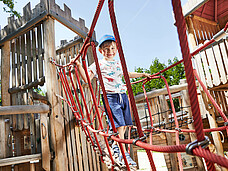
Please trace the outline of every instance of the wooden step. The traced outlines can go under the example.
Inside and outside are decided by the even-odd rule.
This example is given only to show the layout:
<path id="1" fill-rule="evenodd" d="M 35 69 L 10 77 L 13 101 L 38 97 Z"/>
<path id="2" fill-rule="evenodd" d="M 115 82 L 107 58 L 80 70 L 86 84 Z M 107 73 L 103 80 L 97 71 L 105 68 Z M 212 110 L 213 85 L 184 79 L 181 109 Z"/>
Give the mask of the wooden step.
<path id="1" fill-rule="evenodd" d="M 0 159 L 0 167 L 10 165 L 20 164 L 29 162 L 34 163 L 32 162 L 37 162 L 41 160 L 41 153 L 39 154 L 27 155 L 23 156 L 13 157 L 8 158 Z"/>

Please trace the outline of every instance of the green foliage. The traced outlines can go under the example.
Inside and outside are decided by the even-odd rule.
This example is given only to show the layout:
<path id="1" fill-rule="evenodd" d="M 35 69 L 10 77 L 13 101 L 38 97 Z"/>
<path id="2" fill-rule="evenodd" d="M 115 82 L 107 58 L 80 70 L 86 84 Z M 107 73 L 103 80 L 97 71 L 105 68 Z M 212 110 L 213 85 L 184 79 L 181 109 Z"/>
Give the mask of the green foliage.
<path id="1" fill-rule="evenodd" d="M 175 85 L 179 84 L 180 80 L 181 79 L 185 78 L 185 75 L 184 66 L 182 63 L 170 69 L 163 73 L 162 74 L 166 79 L 168 83 L 169 86 Z M 149 68 L 150 69 L 146 69 L 140 68 L 141 67 L 135 69 L 135 72 L 141 73 L 143 72 L 151 74 L 151 75 L 157 73 L 162 70 L 175 63 L 179 61 L 176 57 L 173 60 L 173 61 L 169 59 L 168 62 L 168 66 L 167 66 L 163 63 L 160 62 L 158 58 L 155 58 Z M 160 89 L 165 87 L 165 83 L 164 83 L 163 79 L 152 79 L 152 80 L 148 82 L 145 84 L 145 88 L 147 92 L 152 90 L 153 89 Z M 132 87 L 134 95 L 136 95 L 140 93 L 143 93 L 142 85 L 142 81 L 141 83 L 133 84 Z M 130 81 L 133 82 L 143 79 L 141 78 L 135 78 Z"/>
<path id="2" fill-rule="evenodd" d="M 39 87 L 35 88 L 33 88 L 34 92 L 36 92 L 41 95 L 44 96 L 46 95 L 46 92 L 45 92 Z"/>
<path id="3" fill-rule="evenodd" d="M 6 5 L 6 7 L 3 7 L 4 12 L 10 13 L 10 14 L 15 16 L 20 17 L 20 13 L 18 13 L 18 12 L 14 10 L 14 4 L 17 3 L 12 0 L 0 0 L 0 2 L 4 2 L 2 3 Z"/>

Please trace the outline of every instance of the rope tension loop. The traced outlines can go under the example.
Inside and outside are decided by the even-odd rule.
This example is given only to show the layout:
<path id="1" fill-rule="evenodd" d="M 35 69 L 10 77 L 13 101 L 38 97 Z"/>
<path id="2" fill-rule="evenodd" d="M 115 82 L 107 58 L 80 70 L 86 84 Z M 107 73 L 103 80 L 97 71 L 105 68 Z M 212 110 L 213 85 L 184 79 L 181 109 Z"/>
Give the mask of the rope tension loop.
<path id="1" fill-rule="evenodd" d="M 182 130 L 179 128 L 175 128 L 175 130 L 181 133 L 182 133 Z"/>
<path id="2" fill-rule="evenodd" d="M 185 150 L 187 154 L 192 155 L 193 155 L 193 152 L 192 152 L 194 148 L 197 148 L 195 147 L 200 146 L 205 149 L 210 143 L 211 143 L 209 138 L 206 136 L 205 135 L 205 139 L 203 141 L 199 142 L 196 140 L 192 142 L 187 145 Z"/>
<path id="3" fill-rule="evenodd" d="M 136 142 L 139 141 L 145 141 L 147 137 L 144 133 L 144 136 L 140 137 L 137 138 L 133 140 L 132 144 L 135 145 L 136 145 Z"/>
<path id="4" fill-rule="evenodd" d="M 120 134 L 117 132 L 115 133 L 111 133 L 108 138 L 111 138 L 111 136 L 116 136 Z"/>

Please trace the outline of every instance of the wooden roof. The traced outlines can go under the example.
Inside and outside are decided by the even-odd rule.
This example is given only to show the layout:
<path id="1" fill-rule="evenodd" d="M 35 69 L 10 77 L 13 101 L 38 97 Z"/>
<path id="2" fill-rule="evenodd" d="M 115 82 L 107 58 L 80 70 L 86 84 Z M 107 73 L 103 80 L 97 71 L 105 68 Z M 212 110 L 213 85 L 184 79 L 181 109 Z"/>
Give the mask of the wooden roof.
<path id="1" fill-rule="evenodd" d="M 228 0 L 188 0 L 188 1 L 183 7 L 183 12 L 185 17 L 186 17 L 191 14 L 196 15 L 209 20 L 216 21 L 216 23 L 219 19 L 223 18 L 228 15 Z"/>

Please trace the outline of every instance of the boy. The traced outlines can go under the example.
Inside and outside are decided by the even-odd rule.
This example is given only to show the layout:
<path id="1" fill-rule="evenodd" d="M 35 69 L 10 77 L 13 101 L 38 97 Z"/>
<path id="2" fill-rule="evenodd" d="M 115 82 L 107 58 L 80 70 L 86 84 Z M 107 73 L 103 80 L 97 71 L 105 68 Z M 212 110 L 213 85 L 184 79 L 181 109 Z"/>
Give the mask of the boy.
<path id="1" fill-rule="evenodd" d="M 121 139 L 124 139 L 124 134 L 126 130 L 126 127 L 132 125 L 132 120 L 130 112 L 130 108 L 128 98 L 126 94 L 126 87 L 122 81 L 123 73 L 121 63 L 118 61 L 114 60 L 117 50 L 116 42 L 114 37 L 110 35 L 104 35 L 99 42 L 99 52 L 103 55 L 103 59 L 99 61 L 102 76 L 108 100 L 112 114 L 115 125 Z M 96 66 L 94 62 L 88 69 L 90 78 L 97 77 Z M 117 155 L 121 163 L 123 158 L 121 154 L 120 156 L 120 151 L 116 141 L 112 146 L 113 152 L 114 150 L 114 155 Z M 130 78 L 144 77 L 148 77 L 151 75 L 144 73 L 128 72 Z M 76 61 L 77 66 L 80 74 L 85 82 L 87 83 L 87 81 L 84 70 L 80 62 Z M 124 147 L 124 151 L 129 165 L 135 166 L 136 164 L 131 158 L 129 154 L 127 153 Z M 106 107 L 104 101 L 103 94 L 102 98 L 104 105 L 106 113 L 107 113 Z M 110 128 L 111 128 L 110 120 L 109 122 Z"/>

